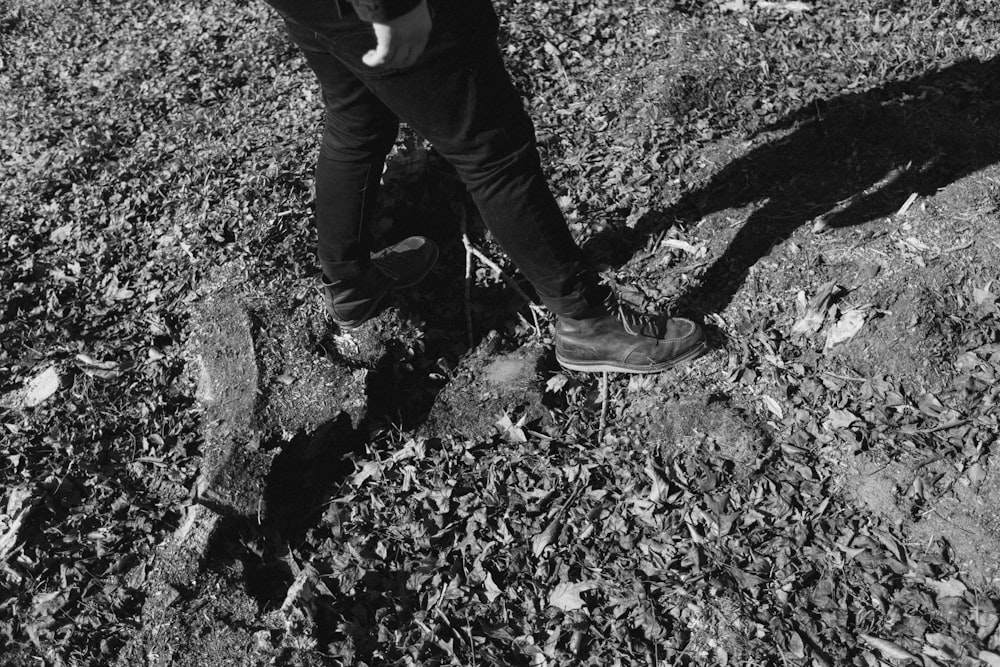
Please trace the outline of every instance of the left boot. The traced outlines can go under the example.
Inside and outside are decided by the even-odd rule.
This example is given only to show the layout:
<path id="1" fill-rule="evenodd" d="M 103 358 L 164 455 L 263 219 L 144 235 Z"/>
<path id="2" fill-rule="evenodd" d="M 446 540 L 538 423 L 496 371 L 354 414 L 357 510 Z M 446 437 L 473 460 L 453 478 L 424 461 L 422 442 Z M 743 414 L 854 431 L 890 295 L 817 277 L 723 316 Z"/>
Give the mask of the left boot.
<path id="1" fill-rule="evenodd" d="M 322 293 L 327 312 L 341 330 L 349 331 L 358 328 L 378 313 L 386 298 L 392 290 L 413 286 L 425 277 L 437 260 L 439 251 L 435 243 L 423 237 L 413 236 L 373 254 L 368 267 L 358 279 L 331 281 L 322 275 Z"/>

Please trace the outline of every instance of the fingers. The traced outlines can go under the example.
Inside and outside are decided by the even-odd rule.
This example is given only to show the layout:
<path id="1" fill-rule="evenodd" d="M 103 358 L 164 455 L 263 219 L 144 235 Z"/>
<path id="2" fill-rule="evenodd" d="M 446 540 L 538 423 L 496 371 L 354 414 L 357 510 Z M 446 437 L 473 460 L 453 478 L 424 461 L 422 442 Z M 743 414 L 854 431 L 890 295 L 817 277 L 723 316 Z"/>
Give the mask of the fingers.
<path id="1" fill-rule="evenodd" d="M 370 67 L 403 68 L 411 66 L 416 62 L 426 46 L 433 24 L 426 2 L 425 0 L 409 12 L 386 23 L 372 23 L 376 39 L 376 48 L 365 53 L 362 57 L 363 63 Z"/>
<path id="2" fill-rule="evenodd" d="M 364 64 L 370 67 L 403 68 L 413 65 L 419 57 L 422 52 L 426 42 L 417 45 L 406 43 L 394 46 L 380 42 L 376 48 L 365 53 L 362 57 Z"/>
<path id="3" fill-rule="evenodd" d="M 381 67 L 386 65 L 392 52 L 387 45 L 380 42 L 376 49 L 367 51 L 362 57 L 363 63 L 369 67 Z"/>
<path id="4" fill-rule="evenodd" d="M 386 65 L 394 54 L 398 40 L 394 39 L 391 29 L 387 26 L 381 25 L 375 25 L 374 29 L 376 40 L 376 48 L 365 53 L 362 57 L 364 64 L 370 67 L 381 67 Z"/>

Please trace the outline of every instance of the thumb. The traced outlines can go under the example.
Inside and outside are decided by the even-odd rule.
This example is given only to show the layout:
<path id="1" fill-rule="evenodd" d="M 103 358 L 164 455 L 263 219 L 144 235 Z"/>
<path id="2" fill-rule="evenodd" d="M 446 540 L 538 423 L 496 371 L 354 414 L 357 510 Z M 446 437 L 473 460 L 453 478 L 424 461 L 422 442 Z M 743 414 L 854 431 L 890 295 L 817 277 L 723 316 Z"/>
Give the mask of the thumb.
<path id="1" fill-rule="evenodd" d="M 391 40 L 387 30 L 384 26 L 376 25 L 374 29 L 377 42 L 376 48 L 368 51 L 362 56 L 362 62 L 369 67 L 375 67 L 383 65 L 389 60 Z"/>
<path id="2" fill-rule="evenodd" d="M 364 64 L 370 67 L 376 67 L 384 64 L 388 60 L 389 49 L 380 44 L 376 49 L 367 51 L 362 57 L 362 60 Z"/>

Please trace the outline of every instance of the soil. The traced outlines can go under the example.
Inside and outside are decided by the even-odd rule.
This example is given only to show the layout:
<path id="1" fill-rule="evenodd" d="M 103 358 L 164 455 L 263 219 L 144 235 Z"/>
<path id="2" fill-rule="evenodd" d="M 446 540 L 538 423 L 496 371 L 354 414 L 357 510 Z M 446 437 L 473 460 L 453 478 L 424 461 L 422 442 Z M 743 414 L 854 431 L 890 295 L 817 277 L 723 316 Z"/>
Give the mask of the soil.
<path id="1" fill-rule="evenodd" d="M 5 429 L 34 443 L 6 453 L 12 480 L 1 519 L 3 636 L 21 641 L 3 658 L 14 664 L 71 664 L 80 650 L 91 664 L 238 665 L 275 664 L 656 664 L 755 665 L 1000 664 L 1000 414 L 1000 68 L 996 54 L 926 66 L 911 56 L 903 73 L 831 83 L 839 93 L 776 108 L 751 84 L 779 59 L 759 49 L 776 25 L 795 36 L 796 16 L 738 23 L 751 34 L 677 30 L 639 66 L 616 73 L 568 48 L 548 3 L 511 3 L 508 40 L 517 38 L 527 12 L 541 24 L 530 64 L 541 83 L 530 101 L 557 185 L 573 229 L 608 281 L 638 308 L 682 312 L 704 323 L 713 349 L 703 358 L 656 376 L 596 376 L 563 371 L 552 356 L 552 324 L 490 267 L 476 265 L 466 277 L 463 232 L 512 274 L 439 157 L 405 132 L 386 173 L 378 241 L 407 235 L 431 218 L 443 259 L 419 291 L 401 293 L 375 320 L 355 332 L 338 331 L 325 317 L 309 271 L 311 249 L 287 221 L 309 215 L 305 154 L 233 166 L 234 147 L 192 133 L 191 148 L 146 146 L 156 165 L 139 160 L 152 133 L 120 102 L 130 144 L 118 155 L 97 150 L 118 121 L 74 135 L 60 117 L 34 143 L 76 142 L 73 151 L 10 154 L 38 177 L 15 191 L 23 200 L 6 252 L 31 239 L 11 281 L 20 378 L 0 385 Z M 145 255 L 133 241 L 155 227 L 157 256 L 138 274 L 89 278 L 81 268 L 33 260 L 46 244 L 71 244 L 78 199 L 35 208 L 34 197 L 74 197 L 92 187 L 93 224 L 117 238 L 110 255 Z M 161 113 L 169 123 L 217 127 L 251 86 L 245 73 L 176 94 L 155 89 L 148 62 L 123 81 L 151 106 L 186 110 L 197 122 Z M 202 69 L 204 22 L 220 50 L 242 32 L 208 10 L 161 32 L 187 34 L 189 53 L 174 53 L 173 39 L 135 57 Z M 581 105 L 550 111 L 570 67 L 616 80 L 588 97 L 596 107 L 632 93 L 642 120 Z M 317 108 L 306 94 L 280 101 L 287 136 L 306 136 Z M 627 8 L 567 3 L 588 40 L 606 39 L 604 21 Z M 238 254 L 192 285 L 184 272 L 187 234 L 201 234 L 200 260 Z M 129 199 L 147 174 L 188 179 L 166 214 L 149 201 L 168 179 Z M 122 333 L 139 340 L 116 362 L 96 361 L 78 349 Z M 174 394 L 105 405 L 119 379 Z M 76 70 L 34 72 L 54 100 Z M 840 26 L 879 25 L 893 3 L 877 3 Z M 667 115 L 687 118 L 683 148 L 662 139 Z M 186 176 L 183 150 L 223 156 Z M 19 9 L 0 19 L 0 29 L 31 35 Z M 215 201 L 206 175 L 223 173 L 252 183 L 211 181 L 231 202 Z M 652 38 L 669 27 L 655 11 L 637 34 Z M 270 31 L 257 39 L 276 60 L 286 43 Z M 125 201 L 130 219 L 108 220 L 107 204 Z M 156 284 L 141 302 L 157 308 L 136 317 L 137 291 Z M 34 348 L 36 334 L 57 352 L 55 362 Z M 577 121 L 601 147 L 574 141 Z M 261 32 L 262 17 L 244 12 L 241 20 Z M 237 72 L 224 58 L 203 68 Z M 638 153 L 653 167 L 630 172 Z M 957 35 L 973 19 L 944 24 Z M 90 613 L 100 587 L 103 617 Z M 795 101 L 810 81 L 798 73 Z M 163 362 L 168 347 L 182 370 Z"/>

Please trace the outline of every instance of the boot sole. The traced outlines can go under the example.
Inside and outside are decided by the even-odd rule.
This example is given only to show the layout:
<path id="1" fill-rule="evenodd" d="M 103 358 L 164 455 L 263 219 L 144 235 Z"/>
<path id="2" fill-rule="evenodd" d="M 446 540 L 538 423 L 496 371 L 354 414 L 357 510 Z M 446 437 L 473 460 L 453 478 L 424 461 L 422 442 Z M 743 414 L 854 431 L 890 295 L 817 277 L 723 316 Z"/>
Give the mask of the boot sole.
<path id="1" fill-rule="evenodd" d="M 671 369 L 681 363 L 695 359 L 707 352 L 708 348 L 706 342 L 702 341 L 680 355 L 670 360 L 651 365 L 632 365 L 605 361 L 583 362 L 573 361 L 562 358 L 557 350 L 555 358 L 564 369 L 583 372 L 619 372 L 635 374 L 649 374 L 656 373 Z"/>
<path id="2" fill-rule="evenodd" d="M 409 288 L 417 284 L 423 280 L 433 268 L 436 264 L 440 254 L 440 250 L 436 244 L 430 246 L 433 250 L 433 254 L 428 262 L 425 270 L 412 280 L 406 283 L 396 283 L 392 288 L 392 290 Z"/>

